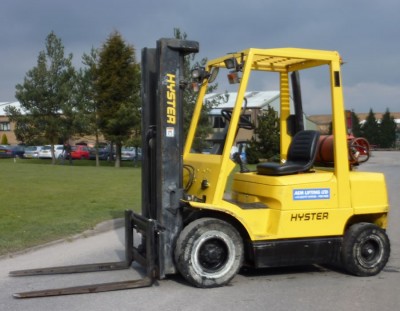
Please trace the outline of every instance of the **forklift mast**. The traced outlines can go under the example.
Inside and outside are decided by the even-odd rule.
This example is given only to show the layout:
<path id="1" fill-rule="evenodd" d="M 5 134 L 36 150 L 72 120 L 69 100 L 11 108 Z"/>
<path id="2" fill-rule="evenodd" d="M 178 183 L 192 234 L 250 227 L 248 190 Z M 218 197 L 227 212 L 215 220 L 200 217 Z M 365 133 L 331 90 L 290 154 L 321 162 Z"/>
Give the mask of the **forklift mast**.
<path id="1" fill-rule="evenodd" d="M 142 216 L 157 221 L 159 232 L 157 239 L 156 252 L 158 256 L 159 277 L 163 278 L 165 274 L 176 273 L 173 261 L 173 244 L 182 228 L 182 218 L 179 207 L 183 194 L 183 156 L 184 135 L 183 130 L 183 89 L 186 83 L 183 76 L 184 72 L 184 57 L 191 53 L 197 53 L 199 49 L 199 42 L 174 39 L 159 39 L 156 48 L 143 48 L 142 53 L 142 154 L 143 158 L 142 177 Z"/>
<path id="2" fill-rule="evenodd" d="M 180 212 L 180 202 L 183 197 L 183 179 L 182 175 L 183 167 L 183 116 L 182 93 L 185 84 L 183 76 L 184 64 L 184 57 L 191 53 L 197 53 L 199 49 L 199 42 L 174 39 L 159 39 L 156 48 L 145 48 L 142 52 L 142 120 L 143 145 L 142 150 L 142 213 L 138 214 L 130 210 L 125 210 L 125 260 L 118 262 L 111 262 L 40 268 L 11 271 L 10 276 L 20 276 L 107 271 L 131 268 L 133 260 L 146 268 L 147 272 L 143 279 L 83 285 L 69 287 L 22 292 L 13 294 L 14 298 L 28 298 L 90 293 L 137 288 L 151 286 L 156 278 L 162 279 L 166 275 L 176 272 L 173 260 L 173 246 L 182 228 L 182 216 Z M 142 237 L 139 245 L 134 243 Z"/>

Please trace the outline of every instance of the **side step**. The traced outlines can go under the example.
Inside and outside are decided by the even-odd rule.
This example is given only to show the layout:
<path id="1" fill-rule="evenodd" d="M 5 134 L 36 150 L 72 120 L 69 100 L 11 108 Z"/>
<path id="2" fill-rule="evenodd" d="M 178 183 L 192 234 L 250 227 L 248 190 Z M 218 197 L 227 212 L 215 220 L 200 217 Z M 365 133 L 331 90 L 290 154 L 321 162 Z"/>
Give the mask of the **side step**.
<path id="1" fill-rule="evenodd" d="M 92 272 L 128 269 L 131 267 L 133 261 L 136 261 L 146 268 L 146 275 L 143 279 L 126 281 L 95 284 L 54 289 L 49 289 L 17 293 L 13 294 L 13 298 L 30 298 L 77 294 L 92 293 L 147 287 L 152 286 L 155 280 L 156 268 L 155 257 L 156 259 L 156 243 L 155 239 L 157 227 L 155 220 L 145 218 L 140 215 L 134 213 L 130 210 L 125 210 L 125 261 L 117 262 L 100 263 L 64 266 L 11 271 L 9 275 L 14 277 L 38 275 L 63 274 Z M 141 233 L 146 237 L 145 254 L 143 254 L 134 246 L 133 239 L 134 230 Z"/>

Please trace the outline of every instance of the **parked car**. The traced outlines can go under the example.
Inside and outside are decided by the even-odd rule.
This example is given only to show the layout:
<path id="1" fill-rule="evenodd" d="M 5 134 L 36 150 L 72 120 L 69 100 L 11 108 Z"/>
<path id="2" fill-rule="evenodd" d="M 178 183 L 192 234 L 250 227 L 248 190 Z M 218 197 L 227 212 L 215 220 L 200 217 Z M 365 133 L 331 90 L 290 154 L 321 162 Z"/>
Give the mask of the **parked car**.
<path id="1" fill-rule="evenodd" d="M 122 147 L 121 150 L 121 160 L 141 160 L 141 148 L 131 147 Z"/>
<path id="2" fill-rule="evenodd" d="M 25 148 L 24 158 L 32 159 L 33 158 L 39 158 L 39 151 L 44 147 L 42 146 L 29 146 Z"/>
<path id="3" fill-rule="evenodd" d="M 96 153 L 96 149 L 93 147 L 89 147 L 89 158 L 90 160 L 94 160 L 95 158 Z"/>
<path id="4" fill-rule="evenodd" d="M 22 158 L 25 152 L 25 147 L 21 145 L 0 145 L 0 157 L 3 158 L 16 158 L 14 157 Z"/>
<path id="5" fill-rule="evenodd" d="M 13 157 L 11 148 L 9 146 L 5 145 L 0 145 L 0 158 L 11 158 Z"/>
<path id="6" fill-rule="evenodd" d="M 71 146 L 71 158 L 74 159 L 89 159 L 90 156 L 88 147 L 84 145 L 78 145 L 74 146 Z"/>
<path id="7" fill-rule="evenodd" d="M 46 145 L 39 151 L 38 156 L 41 159 L 45 159 L 45 158 L 49 159 L 52 157 L 51 152 L 51 145 Z M 54 145 L 54 149 L 55 157 L 56 159 L 61 158 L 62 158 L 64 149 L 63 145 Z"/>
<path id="8" fill-rule="evenodd" d="M 134 147 L 122 147 L 121 150 L 121 160 L 130 160 L 132 161 L 135 157 L 136 154 L 135 149 Z"/>
<path id="9" fill-rule="evenodd" d="M 110 156 L 110 147 L 108 146 L 99 146 L 98 151 L 99 159 L 102 160 L 108 160 Z M 89 159 L 94 160 L 96 159 L 96 150 L 93 146 L 93 148 L 89 148 Z"/>

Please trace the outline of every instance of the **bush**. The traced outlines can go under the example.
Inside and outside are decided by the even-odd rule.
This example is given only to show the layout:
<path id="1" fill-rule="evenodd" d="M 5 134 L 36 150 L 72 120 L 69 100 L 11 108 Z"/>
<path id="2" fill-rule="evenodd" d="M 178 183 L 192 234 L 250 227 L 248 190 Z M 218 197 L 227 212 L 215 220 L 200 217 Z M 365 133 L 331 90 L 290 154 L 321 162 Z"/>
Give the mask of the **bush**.
<path id="1" fill-rule="evenodd" d="M 247 163 L 250 164 L 255 164 L 259 163 L 260 153 L 261 152 L 258 152 L 255 146 L 248 146 L 246 150 L 246 155 Z"/>
<path id="2" fill-rule="evenodd" d="M 5 133 L 4 132 L 1 138 L 1 142 L 0 144 L 3 145 L 8 145 L 8 139 Z"/>

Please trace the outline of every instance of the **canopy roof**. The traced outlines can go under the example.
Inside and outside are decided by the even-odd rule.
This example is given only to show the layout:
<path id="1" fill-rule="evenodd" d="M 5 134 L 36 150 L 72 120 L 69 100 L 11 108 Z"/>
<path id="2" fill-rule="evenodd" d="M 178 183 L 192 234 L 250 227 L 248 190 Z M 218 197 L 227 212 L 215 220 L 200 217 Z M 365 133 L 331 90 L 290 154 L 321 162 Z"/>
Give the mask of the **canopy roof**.
<path id="1" fill-rule="evenodd" d="M 236 58 L 238 63 L 244 63 L 248 60 L 250 60 L 252 65 L 252 70 L 260 70 L 280 72 L 287 72 L 323 65 L 335 61 L 341 62 L 339 53 L 335 51 L 314 50 L 308 49 L 292 48 L 260 49 L 251 48 L 240 52 L 229 54 L 223 57 L 208 61 L 208 64 L 214 67 L 225 67 L 224 61 L 233 57 Z"/>

